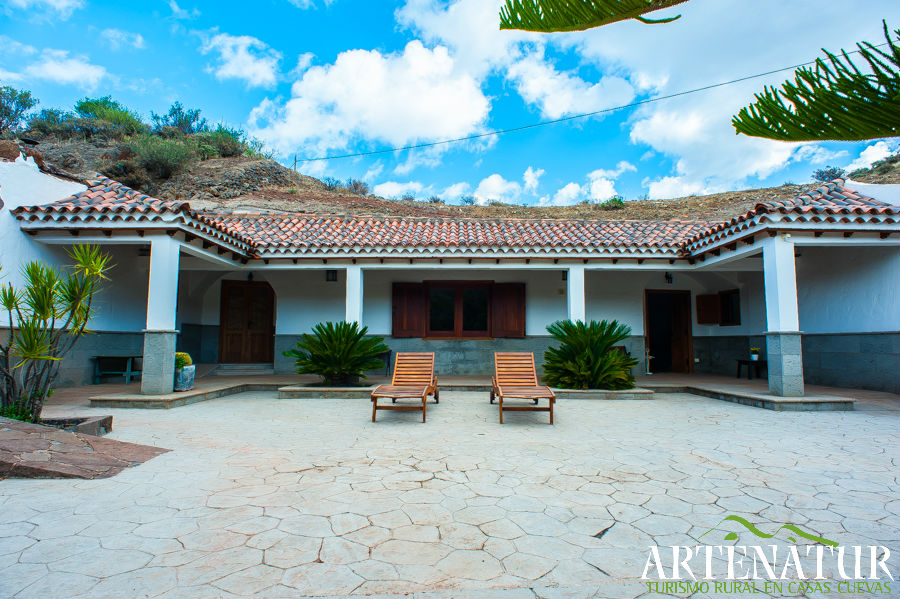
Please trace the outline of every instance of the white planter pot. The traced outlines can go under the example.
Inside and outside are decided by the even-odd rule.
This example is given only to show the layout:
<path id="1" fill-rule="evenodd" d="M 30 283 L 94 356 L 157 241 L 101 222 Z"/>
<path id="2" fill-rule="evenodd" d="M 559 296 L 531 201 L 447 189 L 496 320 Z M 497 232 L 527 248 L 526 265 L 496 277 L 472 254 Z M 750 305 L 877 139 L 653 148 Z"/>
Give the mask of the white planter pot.
<path id="1" fill-rule="evenodd" d="M 195 373 L 196 365 L 190 365 L 179 369 L 175 369 L 174 380 L 174 391 L 186 391 L 192 389 L 194 385 Z"/>
<path id="2" fill-rule="evenodd" d="M 753 361 L 758 361 L 759 357 L 759 355 L 757 354 L 751 354 L 750 359 Z"/>

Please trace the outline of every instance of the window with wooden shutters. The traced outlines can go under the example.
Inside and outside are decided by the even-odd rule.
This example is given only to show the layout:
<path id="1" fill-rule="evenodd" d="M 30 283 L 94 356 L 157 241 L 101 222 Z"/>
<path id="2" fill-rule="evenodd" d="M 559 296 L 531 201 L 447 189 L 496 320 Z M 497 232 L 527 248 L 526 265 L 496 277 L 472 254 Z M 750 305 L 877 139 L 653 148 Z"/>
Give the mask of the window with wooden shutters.
<path id="1" fill-rule="evenodd" d="M 715 325 L 719 324 L 720 312 L 720 300 L 718 294 L 696 295 L 696 305 L 697 323 Z"/>
<path id="2" fill-rule="evenodd" d="M 423 337 L 425 333 L 425 286 L 421 283 L 393 283 L 392 315 L 392 337 Z"/>
<path id="3" fill-rule="evenodd" d="M 492 337 L 521 338 L 525 336 L 525 283 L 495 283 L 493 287 L 491 333 Z"/>
<path id="4" fill-rule="evenodd" d="M 393 283 L 393 335 L 397 337 L 472 338 L 503 337 L 525 337 L 525 285 L 521 283 L 509 283 L 497 284 L 490 281 L 427 281 L 423 283 Z"/>

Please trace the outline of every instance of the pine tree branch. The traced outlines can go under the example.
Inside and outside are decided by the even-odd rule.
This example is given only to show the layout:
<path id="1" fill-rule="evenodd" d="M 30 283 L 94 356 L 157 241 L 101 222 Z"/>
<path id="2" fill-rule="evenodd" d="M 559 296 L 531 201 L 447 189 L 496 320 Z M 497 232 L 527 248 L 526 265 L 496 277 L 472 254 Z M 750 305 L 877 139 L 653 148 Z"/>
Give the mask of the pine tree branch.
<path id="1" fill-rule="evenodd" d="M 845 50 L 838 56 L 825 50 L 826 59 L 818 58 L 813 68 L 804 67 L 796 70 L 794 81 L 787 81 L 779 88 L 766 86 L 762 93 L 755 94 L 755 102 L 744 108 L 733 118 L 732 123 L 737 133 L 752 136 L 785 141 L 819 141 L 830 140 L 857 141 L 900 136 L 900 44 L 900 30 L 895 30 L 893 40 L 884 21 L 883 24 L 888 49 L 884 52 L 867 41 L 856 45 L 868 68 L 862 70 L 852 61 Z"/>
<path id="2" fill-rule="evenodd" d="M 581 31 L 629 19 L 635 19 L 646 24 L 667 23 L 678 19 L 680 15 L 671 18 L 651 19 L 642 15 L 679 4 L 688 0 L 506 0 L 506 5 L 500 9 L 500 29 L 514 29 L 545 33 L 556 32 Z"/>

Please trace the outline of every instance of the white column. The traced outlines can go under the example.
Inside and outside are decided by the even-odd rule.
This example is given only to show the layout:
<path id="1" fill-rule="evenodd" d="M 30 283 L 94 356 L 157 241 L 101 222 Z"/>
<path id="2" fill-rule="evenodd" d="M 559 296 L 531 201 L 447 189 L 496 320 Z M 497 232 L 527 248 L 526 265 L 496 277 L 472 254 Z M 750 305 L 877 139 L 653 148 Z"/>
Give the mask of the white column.
<path id="1" fill-rule="evenodd" d="M 346 269 L 346 313 L 345 320 L 348 322 L 357 322 L 362 327 L 363 293 L 363 275 L 362 268 L 358 265 L 349 265 Z"/>
<path id="2" fill-rule="evenodd" d="M 176 323 L 177 292 L 178 284 L 180 249 L 179 242 L 167 235 L 152 238 L 151 244 L 150 267 L 146 327 L 147 331 L 174 331 Z"/>
<path id="3" fill-rule="evenodd" d="M 573 265 L 568 268 L 567 277 L 567 287 L 568 319 L 574 321 L 579 320 L 586 321 L 585 286 L 585 269 L 583 265 Z"/>
<path id="4" fill-rule="evenodd" d="M 178 242 L 168 235 L 152 236 L 151 243 L 150 268 L 148 288 L 146 328 L 144 336 L 141 384 L 141 392 L 150 395 L 168 394 L 174 390 L 174 362 L 177 334 L 175 330 L 180 247 Z"/>
<path id="5" fill-rule="evenodd" d="M 767 323 L 766 348 L 769 389 L 772 394 L 782 396 L 804 396 L 804 384 L 802 350 L 802 337 L 799 327 L 799 320 L 794 246 L 789 234 L 780 234 L 764 241 L 763 248 L 764 277 Z"/>
<path id="6" fill-rule="evenodd" d="M 799 324 L 794 246 L 789 234 L 781 234 L 764 241 L 763 248 L 767 327 L 769 332 L 799 332 Z"/>

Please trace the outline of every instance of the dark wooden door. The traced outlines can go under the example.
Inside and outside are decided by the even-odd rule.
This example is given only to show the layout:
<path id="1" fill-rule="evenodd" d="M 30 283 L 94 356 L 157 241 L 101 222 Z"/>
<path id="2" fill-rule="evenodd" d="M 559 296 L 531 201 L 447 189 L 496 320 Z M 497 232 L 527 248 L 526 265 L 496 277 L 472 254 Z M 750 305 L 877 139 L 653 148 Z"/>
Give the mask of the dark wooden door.
<path id="1" fill-rule="evenodd" d="M 650 372 L 669 372 L 688 373 L 693 372 L 691 308 L 690 291 L 660 291 L 646 290 L 646 319 L 647 349 L 650 356 Z"/>
<path id="2" fill-rule="evenodd" d="M 273 361 L 274 341 L 274 292 L 267 282 L 237 281 L 224 280 L 221 285 L 219 363 L 268 363 Z"/>

